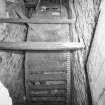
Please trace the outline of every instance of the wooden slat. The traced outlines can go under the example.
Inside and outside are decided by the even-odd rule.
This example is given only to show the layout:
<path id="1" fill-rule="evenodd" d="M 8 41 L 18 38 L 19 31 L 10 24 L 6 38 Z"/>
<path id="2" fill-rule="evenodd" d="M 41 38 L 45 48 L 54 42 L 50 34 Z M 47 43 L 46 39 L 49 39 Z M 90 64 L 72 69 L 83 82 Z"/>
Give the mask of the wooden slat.
<path id="1" fill-rule="evenodd" d="M 37 24 L 71 24 L 75 23 L 76 18 L 75 20 L 75 18 L 71 19 L 37 19 L 39 18 L 33 19 L 23 19 L 9 18 L 0 18 L 0 23 L 17 23 L 15 24 L 20 23 L 24 23 Z"/>
<path id="2" fill-rule="evenodd" d="M 64 81 L 42 81 L 44 80 L 40 81 L 31 81 L 30 79 L 29 83 L 33 85 L 39 85 L 37 86 L 44 85 L 49 85 L 47 86 L 52 85 L 65 85 L 66 82 Z"/>
<path id="3" fill-rule="evenodd" d="M 61 74 L 38 74 L 30 75 L 30 80 L 34 80 L 32 81 L 37 80 L 35 81 L 40 80 L 38 81 L 43 80 L 48 81 L 46 80 L 51 81 L 55 80 L 53 81 L 58 80 L 58 81 L 61 80 L 66 80 L 67 79 L 66 74 L 67 73 L 63 74 L 65 73 Z"/>
<path id="4" fill-rule="evenodd" d="M 65 103 L 63 102 L 32 102 L 34 103 L 30 102 L 32 103 L 28 105 L 65 105 Z"/>
<path id="5" fill-rule="evenodd" d="M 62 97 L 66 96 L 66 90 L 61 90 L 55 89 L 49 90 L 45 89 L 47 90 L 31 90 L 29 94 L 29 95 L 35 97 L 33 96 L 38 97 L 49 97 L 53 96 L 55 97 L 58 96 L 56 97 L 61 96 L 61 97 L 64 96 Z"/>
<path id="6" fill-rule="evenodd" d="M 30 74 L 36 74 L 49 72 L 47 73 L 60 73 L 64 72 L 67 73 L 67 71 L 62 69 L 63 70 L 55 69 L 56 70 L 52 69 L 53 70 L 49 69 L 51 70 L 45 69 L 46 70 L 41 69 L 40 71 L 36 70 L 37 71 L 32 70 L 34 71 L 29 71 Z M 57 70 L 58 70 L 58 71 L 57 72 Z"/>
<path id="7" fill-rule="evenodd" d="M 56 89 L 66 89 L 66 85 L 48 85 L 50 86 L 46 85 L 41 85 L 39 86 L 32 86 L 31 85 L 30 90 L 40 90 L 44 89 L 42 90 L 49 89 L 47 90 Z"/>
<path id="8" fill-rule="evenodd" d="M 71 42 L 73 43 L 62 43 L 58 42 L 60 43 L 54 42 L 0 42 L 0 49 L 5 50 L 28 50 L 26 51 L 30 50 L 29 51 L 35 50 L 33 51 L 38 50 L 38 51 L 41 50 L 43 51 L 47 50 L 48 52 L 48 50 L 53 51 L 51 50 L 55 51 L 53 50 L 57 51 L 60 50 L 58 51 L 65 50 L 74 50 L 83 49 L 85 47 L 83 43 Z"/>
<path id="9" fill-rule="evenodd" d="M 64 81 L 46 81 L 48 82 L 44 81 L 45 82 L 41 81 L 29 81 L 29 85 L 30 89 L 29 91 L 32 90 L 40 90 L 44 89 L 42 90 L 51 89 L 66 89 L 66 82 Z"/>
<path id="10" fill-rule="evenodd" d="M 57 73 L 61 72 L 65 72 L 66 73 L 67 72 L 66 67 L 66 63 L 65 65 L 63 64 L 54 66 L 56 65 L 54 64 L 50 65 L 47 65 L 49 66 L 43 65 L 37 66 L 35 64 L 35 67 L 30 66 L 32 67 L 28 66 L 29 71 L 30 69 L 29 73 L 32 74 L 45 72 L 49 72 L 53 73 L 54 72 L 59 72 Z M 32 64 L 32 63 L 31 62 L 31 64 Z M 40 71 L 39 72 L 39 70 L 40 70 Z"/>
<path id="11" fill-rule="evenodd" d="M 34 95 L 36 94 L 30 94 L 30 96 L 31 96 L 35 97 L 33 96 L 40 97 L 66 97 L 66 94 L 40 94 Z"/>
<path id="12" fill-rule="evenodd" d="M 45 101 L 50 102 L 65 102 L 65 97 L 30 97 L 30 101 L 39 102 L 47 102 Z"/>

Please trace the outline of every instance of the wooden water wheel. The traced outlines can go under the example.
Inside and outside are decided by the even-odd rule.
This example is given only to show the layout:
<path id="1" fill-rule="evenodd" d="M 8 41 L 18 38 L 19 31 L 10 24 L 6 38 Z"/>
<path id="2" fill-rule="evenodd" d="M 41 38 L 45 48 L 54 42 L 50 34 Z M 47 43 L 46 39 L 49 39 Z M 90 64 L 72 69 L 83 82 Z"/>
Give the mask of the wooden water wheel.
<path id="1" fill-rule="evenodd" d="M 64 105 L 68 104 L 69 105 L 70 99 L 70 78 L 71 73 L 70 60 L 71 56 L 70 51 L 38 51 L 36 52 L 26 52 L 25 57 L 26 62 L 25 63 L 25 74 L 26 84 L 26 93 L 29 104 L 38 105 Z M 33 24 L 35 25 L 30 25 L 28 32 L 27 39 L 27 41 L 38 42 L 64 42 L 62 43 L 70 42 L 69 24 Z M 48 3 L 47 5 L 46 3 L 41 5 L 38 4 L 39 7 L 36 7 L 37 10 L 35 14 L 33 14 L 32 18 L 45 19 L 68 19 L 68 15 L 66 7 L 62 6 L 64 5 L 54 4 Z"/>

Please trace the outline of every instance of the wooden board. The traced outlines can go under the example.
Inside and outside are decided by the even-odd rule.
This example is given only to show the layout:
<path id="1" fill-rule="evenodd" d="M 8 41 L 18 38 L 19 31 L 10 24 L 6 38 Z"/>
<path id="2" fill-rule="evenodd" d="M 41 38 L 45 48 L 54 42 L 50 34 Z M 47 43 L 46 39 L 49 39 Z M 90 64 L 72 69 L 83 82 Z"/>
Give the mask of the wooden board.
<path id="1" fill-rule="evenodd" d="M 45 97 L 53 97 L 51 96 L 56 97 L 60 97 L 58 96 L 65 97 L 66 95 L 66 90 L 59 90 L 55 89 L 49 90 L 45 89 L 47 90 L 31 90 L 30 92 L 30 96 L 37 97 L 42 97 L 40 96 Z"/>
<path id="2" fill-rule="evenodd" d="M 46 97 L 42 96 L 44 97 L 30 97 L 30 101 L 31 100 L 35 102 L 65 102 L 66 101 L 65 97 Z"/>
<path id="3" fill-rule="evenodd" d="M 67 74 L 70 70 L 70 67 L 68 68 L 70 57 L 68 60 L 68 52 L 70 51 L 64 51 L 60 52 L 56 51 L 45 52 L 41 51 L 36 51 L 38 52 L 32 51 L 34 52 L 26 52 L 25 57 L 25 71 L 26 77 L 25 75 L 26 81 L 26 91 L 27 97 L 29 102 L 40 102 L 40 103 L 44 102 L 48 102 L 50 101 L 56 104 L 56 102 L 58 102 L 64 105 L 66 104 L 67 96 L 67 88 L 66 90 L 67 84 L 67 78 L 68 76 L 69 78 L 70 74 L 67 76 Z M 44 24 L 38 25 L 40 24 L 37 24 L 33 25 L 28 25 L 30 26 L 28 31 L 27 40 L 27 41 L 38 42 L 45 42 L 49 44 L 50 42 L 53 43 L 53 42 L 60 43 L 58 42 L 63 43 L 70 42 L 69 29 L 69 25 L 65 24 Z M 63 15 L 50 15 L 52 14 L 56 14 L 54 13 L 58 11 L 53 10 L 45 12 L 41 12 L 41 7 L 40 7 L 35 15 L 34 13 L 32 18 L 37 17 L 42 18 L 51 19 L 55 18 L 60 19 L 60 17 L 65 19 L 68 17 L 67 12 L 65 7 L 64 6 L 62 10 Z M 52 91 L 56 91 L 55 95 L 54 93 L 51 94 Z M 36 91 L 38 92 L 36 95 Z M 34 93 L 34 95 L 31 94 L 32 93 Z M 30 98 L 30 93 L 31 95 L 31 97 Z M 38 13 L 38 17 L 37 15 Z M 52 80 L 52 84 L 51 82 Z"/>
<path id="4" fill-rule="evenodd" d="M 34 102 L 30 104 L 33 105 L 64 105 L 66 103 L 64 102 L 43 102 L 45 103 L 41 102 Z"/>
<path id="5" fill-rule="evenodd" d="M 36 74 L 30 75 L 30 80 L 37 80 L 35 81 L 40 80 L 38 81 L 43 80 L 48 81 L 46 80 L 51 81 L 56 81 L 59 80 L 57 81 L 62 80 L 66 80 L 67 78 L 66 79 L 66 74 L 60 74 L 62 73 L 58 74 L 60 73 L 55 74 L 51 73 L 53 74 L 49 73 L 51 74 Z"/>
<path id="6" fill-rule="evenodd" d="M 39 18 L 33 19 L 24 19 L 10 18 L 0 18 L 0 23 L 9 23 L 22 24 L 23 23 L 24 24 L 25 23 L 30 24 L 28 23 L 33 24 L 71 24 L 75 23 L 76 18 L 75 20 L 75 18 L 71 19 L 37 19 Z"/>
<path id="7" fill-rule="evenodd" d="M 42 90 L 43 89 L 44 90 L 49 89 L 47 90 L 56 89 L 61 89 L 59 90 L 64 89 L 68 88 L 67 87 L 66 85 L 67 85 L 65 81 L 32 81 L 30 80 L 28 84 L 29 84 L 30 88 L 30 90 Z"/>
<path id="8" fill-rule="evenodd" d="M 76 50 L 83 49 L 85 47 L 83 43 L 79 42 L 64 43 L 50 42 L 45 43 L 47 42 L 0 42 L 0 49 L 3 50 L 12 50 L 27 51 L 39 51 L 37 50 L 44 51 L 65 51 Z"/>

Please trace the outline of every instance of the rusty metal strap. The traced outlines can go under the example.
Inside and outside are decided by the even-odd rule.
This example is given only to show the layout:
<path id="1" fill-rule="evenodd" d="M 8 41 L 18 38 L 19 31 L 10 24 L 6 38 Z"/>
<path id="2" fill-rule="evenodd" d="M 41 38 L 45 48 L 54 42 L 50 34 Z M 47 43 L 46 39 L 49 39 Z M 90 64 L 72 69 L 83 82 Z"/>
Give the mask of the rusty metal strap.
<path id="1" fill-rule="evenodd" d="M 64 42 L 66 43 L 58 42 L 59 43 L 55 42 L 0 42 L 0 49 L 3 50 L 19 50 L 34 51 L 40 51 L 38 50 L 45 51 L 62 51 L 69 50 L 67 51 L 72 50 L 79 50 L 85 48 L 84 44 L 80 42 L 79 43 L 75 42 L 69 43 L 71 42 Z"/>

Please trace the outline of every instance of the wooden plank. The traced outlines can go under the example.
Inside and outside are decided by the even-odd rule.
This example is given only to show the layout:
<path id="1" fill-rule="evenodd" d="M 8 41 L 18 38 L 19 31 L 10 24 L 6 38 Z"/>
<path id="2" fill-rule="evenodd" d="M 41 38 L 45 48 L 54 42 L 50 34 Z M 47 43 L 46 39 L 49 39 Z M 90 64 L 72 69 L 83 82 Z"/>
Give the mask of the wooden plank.
<path id="1" fill-rule="evenodd" d="M 43 52 L 41 54 L 37 54 L 37 56 L 34 56 L 30 57 L 27 62 L 27 69 L 29 69 L 30 74 L 41 73 L 60 73 L 65 72 L 66 73 L 67 72 L 66 67 L 66 57 L 65 57 L 61 56 L 61 52 L 54 52 L 56 56 L 51 56 L 51 54 L 49 59 L 47 58 L 43 55 L 41 55 Z M 45 62 L 45 58 L 47 61 L 47 59 L 50 60 L 49 63 Z M 33 57 L 36 59 L 32 60 L 34 58 Z M 49 54 L 48 52 L 47 55 Z M 39 63 L 42 62 L 44 63 Z M 64 55 L 66 56 L 66 54 Z M 37 63 L 36 61 L 37 59 Z M 56 59 L 56 63 L 55 61 Z M 60 65 L 59 63 L 60 61 Z"/>
<path id="2" fill-rule="evenodd" d="M 65 62 L 67 61 L 62 61 L 65 63 L 59 64 L 55 64 L 55 61 L 54 63 L 43 65 L 45 64 L 39 64 L 40 62 L 38 64 L 38 59 L 36 64 L 35 62 L 34 64 L 34 59 L 33 61 L 28 63 L 27 61 L 27 69 L 29 69 L 29 72 L 30 74 L 34 74 L 38 73 L 36 74 L 41 73 L 64 73 L 62 72 L 67 73 L 66 67 L 66 63 Z M 39 59 L 43 57 L 41 55 Z M 37 58 L 35 56 L 35 61 Z M 30 59 L 31 59 L 31 58 L 30 57 Z M 60 63 L 60 60 L 59 61 Z M 31 65 L 31 66 L 30 67 L 30 65 Z"/>
<path id="3" fill-rule="evenodd" d="M 28 72 L 31 74 L 34 74 L 45 73 L 43 72 L 47 73 L 45 72 L 52 73 L 63 73 L 63 72 L 67 73 L 67 71 L 63 69 L 60 69 L 62 70 L 55 68 L 57 69 L 40 69 L 42 70 L 38 71 L 39 69 L 34 70 L 36 71 L 33 70 Z"/>
<path id="4" fill-rule="evenodd" d="M 37 19 L 39 18 L 33 19 L 24 19 L 10 18 L 0 18 L 0 23 L 15 23 L 15 24 L 19 23 L 17 24 L 21 23 L 25 24 L 23 23 L 36 24 L 74 24 L 76 19 L 75 18 L 71 19 Z"/>
<path id="5" fill-rule="evenodd" d="M 38 97 L 66 97 L 66 94 L 31 94 L 28 96 L 35 97 L 33 96 Z"/>
<path id="6" fill-rule="evenodd" d="M 42 90 L 49 89 L 47 90 L 56 89 L 66 89 L 66 85 L 45 85 L 35 86 L 37 85 L 33 86 L 31 84 L 30 90 L 40 90 L 44 89 Z"/>
<path id="7" fill-rule="evenodd" d="M 61 90 L 55 89 L 49 90 L 45 89 L 47 90 L 31 90 L 29 94 L 29 95 L 35 97 L 33 96 L 38 97 L 48 97 L 55 96 L 53 97 L 60 96 L 62 97 L 63 95 L 63 97 L 66 96 L 66 90 Z"/>
<path id="8" fill-rule="evenodd" d="M 30 102 L 32 103 L 28 105 L 65 105 L 65 103 L 63 102 L 32 102 L 34 103 Z"/>
<path id="9" fill-rule="evenodd" d="M 65 102 L 65 97 L 30 97 L 30 101 L 37 102 L 47 102 L 45 101 L 50 102 Z"/>
<path id="10" fill-rule="evenodd" d="M 66 89 L 66 82 L 64 81 L 43 81 L 45 82 L 41 81 L 29 81 L 29 85 L 30 89 L 29 91 L 32 90 L 41 90 L 44 89 L 42 90 L 51 89 Z"/>
<path id="11" fill-rule="evenodd" d="M 39 51 L 39 50 L 43 51 L 47 50 L 45 51 L 55 51 L 58 50 L 56 51 L 60 50 L 58 51 L 67 50 L 76 50 L 85 48 L 84 44 L 79 42 L 74 42 L 70 43 L 70 42 L 65 43 L 57 42 L 59 43 L 55 42 L 0 42 L 0 49 L 5 50 L 20 50 L 33 51 L 31 50 L 37 51 L 35 50 Z"/>
<path id="12" fill-rule="evenodd" d="M 36 74 L 30 75 L 30 80 L 34 80 L 33 81 L 35 80 L 36 81 L 40 80 L 38 81 L 43 80 L 48 81 L 46 80 L 50 81 L 55 80 L 53 81 L 58 80 L 58 81 L 61 80 L 66 80 L 67 79 L 66 74 L 62 73 L 64 74 Z"/>

